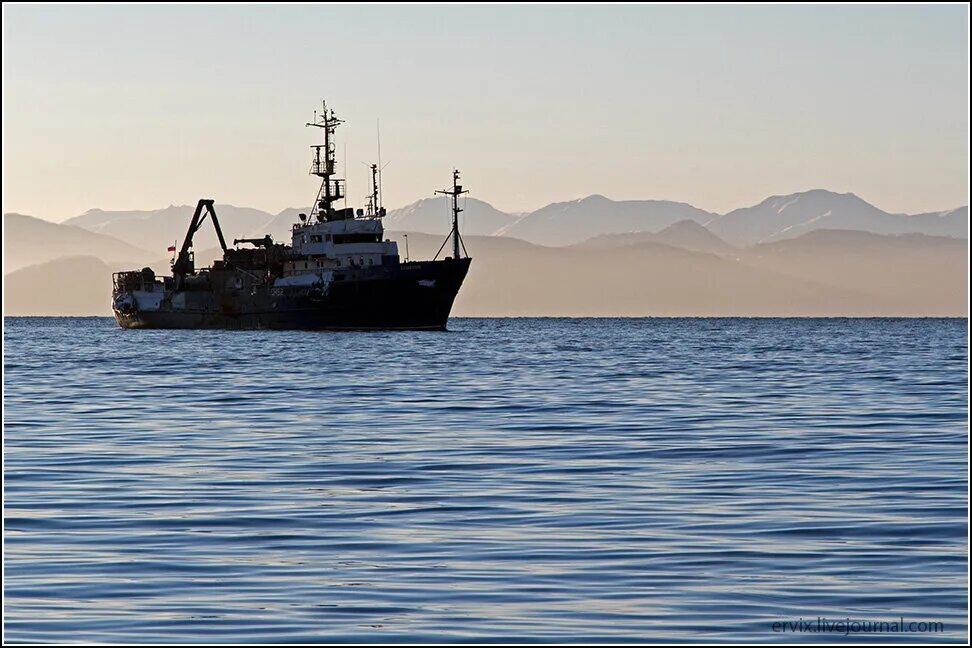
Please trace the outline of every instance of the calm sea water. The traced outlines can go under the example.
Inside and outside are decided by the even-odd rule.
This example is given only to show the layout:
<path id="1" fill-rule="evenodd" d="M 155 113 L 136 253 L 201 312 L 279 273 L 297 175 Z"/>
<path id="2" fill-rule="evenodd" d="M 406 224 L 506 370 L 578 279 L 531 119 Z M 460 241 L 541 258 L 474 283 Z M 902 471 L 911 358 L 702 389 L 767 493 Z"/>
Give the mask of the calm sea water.
<path id="1" fill-rule="evenodd" d="M 827 620 L 942 622 L 943 633 L 855 635 L 851 641 L 962 641 L 967 635 L 967 320 L 456 319 L 448 333 L 359 333 L 122 331 L 105 318 L 5 319 L 5 632 L 7 641 L 425 641 L 844 640 L 843 634 L 774 633 L 773 623 Z"/>

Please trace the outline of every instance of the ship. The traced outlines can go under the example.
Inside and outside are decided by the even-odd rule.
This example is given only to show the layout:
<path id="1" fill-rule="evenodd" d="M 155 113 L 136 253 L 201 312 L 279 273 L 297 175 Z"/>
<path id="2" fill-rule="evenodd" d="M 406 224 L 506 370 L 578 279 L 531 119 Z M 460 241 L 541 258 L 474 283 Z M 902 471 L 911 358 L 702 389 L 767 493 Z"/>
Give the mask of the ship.
<path id="1" fill-rule="evenodd" d="M 178 253 L 170 260 L 170 276 L 157 276 L 152 268 L 113 273 L 112 310 L 117 323 L 125 329 L 436 330 L 446 330 L 451 308 L 471 263 L 459 230 L 460 198 L 468 192 L 461 186 L 459 170 L 452 171 L 452 187 L 433 192 L 451 197 L 452 228 L 432 260 L 402 260 L 396 241 L 385 238 L 379 164 L 370 164 L 370 192 L 362 208 L 347 207 L 346 180 L 337 176 L 335 157 L 335 133 L 342 121 L 324 102 L 322 112 L 307 124 L 323 131 L 323 144 L 313 144 L 310 174 L 321 180 L 313 206 L 293 222 L 290 243 L 278 243 L 270 236 L 234 239 L 232 248 L 226 244 L 212 199 L 199 199 Z M 203 268 L 195 268 L 193 236 L 209 219 L 222 249 L 222 258 Z M 439 258 L 450 241 L 452 254 Z"/>

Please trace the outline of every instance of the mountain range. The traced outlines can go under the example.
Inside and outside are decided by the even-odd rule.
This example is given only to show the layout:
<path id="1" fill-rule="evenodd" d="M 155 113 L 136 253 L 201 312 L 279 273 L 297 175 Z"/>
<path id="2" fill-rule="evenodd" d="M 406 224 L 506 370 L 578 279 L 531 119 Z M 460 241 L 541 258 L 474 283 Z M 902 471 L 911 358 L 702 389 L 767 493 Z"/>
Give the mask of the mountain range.
<path id="1" fill-rule="evenodd" d="M 790 238 L 819 229 L 844 229 L 886 234 L 899 234 L 918 233 L 942 236 L 967 237 L 968 225 L 968 206 L 946 211 L 909 215 L 884 212 L 851 193 L 840 194 L 823 190 L 814 190 L 791 195 L 771 197 L 754 206 L 731 211 L 706 223 L 707 228 L 727 241 L 741 246 Z"/>
<path id="2" fill-rule="evenodd" d="M 637 200 L 615 201 L 600 195 L 593 195 L 582 199 L 566 202 L 554 203 L 526 215 L 496 232 L 499 235 L 514 237 L 545 245 L 567 245 L 580 242 L 597 235 L 649 231 L 656 231 L 680 221 L 689 220 L 704 224 L 718 216 L 684 203 L 654 200 Z"/>
<path id="3" fill-rule="evenodd" d="M 720 255 L 730 254 L 738 248 L 721 239 L 696 221 L 684 220 L 668 226 L 657 232 L 644 232 L 617 234 L 603 234 L 589 239 L 579 244 L 592 249 L 606 249 L 650 243 L 658 243 L 695 252 L 703 252 Z"/>
<path id="4" fill-rule="evenodd" d="M 967 241 L 951 238 L 920 235 L 886 235 L 840 230 L 822 230 L 799 237 L 730 251 L 728 255 L 688 250 L 640 235 L 617 235 L 564 247 L 541 246 L 518 239 L 494 236 L 468 236 L 465 243 L 475 258 L 452 313 L 461 316 L 967 316 Z M 107 263 L 92 256 L 71 256 L 27 267 L 5 275 L 4 312 L 8 315 L 107 315 L 112 272 L 136 266 Z M 441 236 L 412 232 L 407 235 L 412 258 L 432 258 L 441 243 Z M 208 249 L 197 254 L 205 262 L 215 257 L 218 250 Z M 389 232 L 403 250 L 404 232 Z"/>
<path id="5" fill-rule="evenodd" d="M 92 232 L 80 227 L 64 224 L 59 224 L 17 213 L 9 213 L 3 215 L 3 233 L 4 245 L 3 264 L 5 273 L 29 265 L 42 263 L 57 258 L 80 255 L 92 255 L 109 262 L 130 261 L 145 258 L 148 252 L 113 236 Z"/>
<path id="6" fill-rule="evenodd" d="M 402 208 L 390 210 L 385 218 L 385 225 L 388 229 L 429 233 L 433 234 L 449 232 L 451 225 L 451 200 L 444 197 L 436 197 L 423 199 Z M 506 213 L 498 210 L 488 203 L 474 198 L 465 198 L 462 206 L 464 210 L 461 216 L 461 231 L 468 236 L 502 234 L 505 230 L 521 219 L 524 215 Z"/>
<path id="7" fill-rule="evenodd" d="M 819 229 L 848 229 L 883 234 L 915 233 L 966 238 L 968 229 L 968 207 L 911 215 L 884 212 L 854 194 L 814 190 L 782 196 L 772 196 L 756 205 L 717 215 L 685 203 L 659 200 L 612 200 L 600 195 L 548 205 L 530 213 L 506 213 L 479 199 L 465 198 L 461 224 L 466 236 L 487 235 L 504 236 L 549 246 L 560 246 L 578 243 L 601 235 L 659 231 L 678 222 L 691 221 L 703 226 L 727 243 L 742 247 L 791 238 Z M 119 239 L 138 249 L 162 250 L 183 237 L 193 207 L 188 205 L 147 211 L 109 211 L 94 209 L 62 223 Z M 217 204 L 216 209 L 228 241 L 238 237 L 260 237 L 269 233 L 277 240 L 288 240 L 291 228 L 305 208 L 289 208 L 274 214 L 251 208 Z M 449 202 L 444 196 L 420 200 L 405 207 L 390 210 L 385 218 L 386 229 L 446 235 L 450 226 Z M 197 248 L 216 246 L 216 238 L 208 226 L 200 230 Z"/>
<path id="8" fill-rule="evenodd" d="M 93 209 L 67 220 L 63 224 L 82 228 L 95 233 L 109 235 L 137 247 L 149 250 L 163 250 L 184 237 L 194 206 L 171 206 L 157 210 L 111 211 Z M 270 220 L 270 214 L 257 209 L 236 207 L 231 205 L 215 205 L 216 212 L 229 244 L 234 237 L 243 237 L 252 230 L 258 229 Z M 195 244 L 199 247 L 217 246 L 218 242 L 213 229 L 208 226 L 199 230 Z"/>
<path id="9" fill-rule="evenodd" d="M 967 315 L 968 207 L 917 215 L 889 214 L 853 195 L 817 190 L 769 198 L 754 206 L 718 215 L 682 203 L 663 201 L 615 201 L 599 196 L 552 204 L 529 214 L 507 214 L 480 200 L 466 199 L 463 217 L 464 239 L 475 261 L 455 306 L 456 315 Z M 168 269 L 164 249 L 183 236 L 193 207 L 172 207 L 149 211 L 91 211 L 58 224 L 19 214 L 4 214 L 5 314 L 106 314 L 111 272 L 148 265 L 163 273 Z M 432 257 L 449 229 L 448 205 L 445 198 L 429 198 L 389 212 L 385 219 L 386 231 L 404 254 L 406 232 L 412 259 Z M 272 214 L 255 209 L 216 205 L 226 239 L 272 234 L 276 240 L 286 240 L 303 207 Z M 208 224 L 196 236 L 197 266 L 220 256 L 214 233 Z"/>

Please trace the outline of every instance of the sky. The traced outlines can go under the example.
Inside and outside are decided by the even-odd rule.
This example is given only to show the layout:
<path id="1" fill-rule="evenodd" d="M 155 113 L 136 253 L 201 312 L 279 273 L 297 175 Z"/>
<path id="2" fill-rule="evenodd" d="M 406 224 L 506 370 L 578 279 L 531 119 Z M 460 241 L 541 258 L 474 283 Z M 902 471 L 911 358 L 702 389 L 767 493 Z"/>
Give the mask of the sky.
<path id="1" fill-rule="evenodd" d="M 312 203 L 318 183 L 306 173 L 319 130 L 305 127 L 324 98 L 346 122 L 337 135 L 338 166 L 347 168 L 349 194 L 359 205 L 367 191 L 365 163 L 375 160 L 380 123 L 384 202 L 391 209 L 428 196 L 450 183 L 451 168 L 459 167 L 471 195 L 506 211 L 524 211 L 597 193 L 613 199 L 672 199 L 720 213 L 777 195 L 815 188 L 854 193 L 888 211 L 914 213 L 968 205 L 969 21 L 967 5 L 636 6 L 244 5 L 3 5 L 3 209 L 60 222 L 90 209 L 153 209 L 208 199 L 275 212 Z"/>

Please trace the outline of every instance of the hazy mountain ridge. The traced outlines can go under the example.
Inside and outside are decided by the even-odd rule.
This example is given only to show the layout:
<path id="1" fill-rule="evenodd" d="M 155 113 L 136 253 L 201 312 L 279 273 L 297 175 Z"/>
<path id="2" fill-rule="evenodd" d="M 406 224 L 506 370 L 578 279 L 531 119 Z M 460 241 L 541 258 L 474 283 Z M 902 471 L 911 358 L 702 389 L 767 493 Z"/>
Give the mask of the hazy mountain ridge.
<path id="1" fill-rule="evenodd" d="M 936 237 L 911 238 L 866 234 L 870 242 L 857 256 L 847 255 L 846 247 L 855 243 L 839 241 L 847 232 L 839 231 L 832 237 L 782 242 L 775 248 L 756 250 L 752 262 L 744 250 L 726 256 L 687 250 L 634 235 L 635 243 L 613 245 L 608 252 L 597 244 L 562 247 L 541 246 L 505 237 L 467 237 L 467 245 L 474 260 L 455 306 L 455 315 L 488 316 L 962 316 L 967 314 L 966 242 Z M 436 236 L 409 233 L 409 242 L 413 258 L 431 257 L 441 242 Z M 800 256 L 790 265 L 785 244 L 814 252 L 831 268 L 824 273 Z M 892 267 L 893 279 L 886 281 L 874 275 Z M 388 236 L 401 242 L 401 233 L 391 232 Z M 854 263 L 838 264 L 841 258 Z M 774 264 L 766 256 L 780 259 Z M 888 292 L 889 282 L 896 288 Z"/>
<path id="2" fill-rule="evenodd" d="M 388 211 L 384 220 L 386 228 L 390 229 L 428 233 L 432 234 L 447 233 L 451 227 L 451 199 L 441 197 L 425 198 L 404 207 Z M 465 235 L 494 235 L 520 220 L 521 215 L 508 213 L 498 210 L 488 203 L 474 198 L 466 198 L 462 201 L 461 230 Z"/>
<path id="3" fill-rule="evenodd" d="M 658 200 L 637 200 L 615 201 L 600 195 L 594 195 L 568 202 L 554 203 L 526 215 L 498 231 L 497 235 L 508 236 L 546 245 L 571 245 L 602 234 L 615 234 L 631 232 L 656 231 L 683 220 L 691 220 L 701 223 L 711 220 L 715 214 L 694 207 L 686 203 Z"/>
<path id="4" fill-rule="evenodd" d="M 112 314 L 110 308 L 112 284 L 112 273 L 121 269 L 92 256 L 79 255 L 64 257 L 19 269 L 5 275 L 4 306 L 4 315 L 80 316 Z"/>
<path id="5" fill-rule="evenodd" d="M 734 253 L 738 249 L 724 241 L 696 221 L 684 220 L 671 225 L 658 232 L 641 232 L 621 234 L 602 234 L 576 245 L 593 248 L 608 249 L 645 243 L 659 243 L 691 251 L 723 255 Z"/>
<path id="6" fill-rule="evenodd" d="M 484 235 L 510 236 L 543 245 L 570 245 L 603 235 L 658 231 L 685 220 L 701 224 L 725 242 L 740 247 L 798 236 L 819 229 L 842 229 L 868 231 L 880 234 L 918 233 L 968 238 L 968 207 L 910 215 L 887 213 L 855 195 L 817 189 L 798 193 L 770 197 L 756 205 L 719 215 L 682 202 L 658 200 L 612 200 L 600 195 L 551 204 L 527 214 L 506 213 L 481 200 L 467 197 L 461 217 L 461 229 L 467 236 Z M 183 237 L 193 206 L 171 206 L 163 209 L 143 211 L 115 211 L 93 210 L 63 222 L 97 233 L 112 236 L 141 249 L 162 250 Z M 285 209 L 275 215 L 253 209 L 217 204 L 216 209 L 228 242 L 237 237 L 260 237 L 269 233 L 278 241 L 288 241 L 298 213 L 310 211 L 307 207 Z M 451 225 L 446 197 L 426 198 L 388 212 L 384 222 L 389 229 L 446 235 Z M 211 227 L 205 226 L 198 233 L 200 247 L 216 246 L 216 239 Z"/>
<path id="7" fill-rule="evenodd" d="M 107 211 L 99 209 L 93 209 L 67 220 L 61 224 L 80 227 L 96 233 L 109 235 L 140 248 L 161 253 L 176 240 L 180 245 L 196 205 L 171 205 L 165 208 L 153 210 Z M 256 209 L 216 204 L 215 209 L 227 244 L 231 245 L 234 238 L 246 237 L 251 232 L 271 220 L 272 214 Z M 218 244 L 215 232 L 211 225 L 207 224 L 196 234 L 200 246 L 214 246 Z"/>
<path id="8" fill-rule="evenodd" d="M 967 315 L 968 207 L 914 215 L 888 214 L 853 195 L 819 190 L 769 198 L 758 205 L 718 216 L 682 203 L 631 201 L 615 213 L 617 203 L 601 196 L 549 206 L 525 216 L 501 213 L 482 201 L 467 201 L 463 233 L 474 263 L 456 304 L 456 315 Z M 107 314 L 111 271 L 151 266 L 159 273 L 169 272 L 163 249 L 184 233 L 193 208 L 186 206 L 148 212 L 90 212 L 61 225 L 13 213 L 4 216 L 4 248 L 8 287 L 4 302 L 6 314 Z M 429 199 L 389 213 L 384 224 L 404 255 L 400 225 L 414 223 L 436 230 L 427 233 L 408 228 L 411 259 L 432 257 L 441 244 L 449 227 L 445 203 Z M 292 225 L 306 208 L 291 208 L 276 214 L 216 206 L 227 239 L 271 233 L 276 241 L 288 241 Z M 211 226 L 206 223 L 197 238 L 197 266 L 204 266 L 220 255 Z M 69 224 L 79 222 L 106 232 L 120 231 L 161 238 L 149 249 L 138 248 L 118 238 Z M 636 228 L 651 225 L 656 229 L 606 232 L 590 228 Z M 497 223 L 503 236 L 477 236 Z M 77 260 L 79 254 L 96 258 L 101 265 Z M 579 241 L 572 240 L 591 231 L 597 233 Z M 477 213 L 484 221 L 472 229 Z M 669 220 L 688 213 L 692 218 Z M 163 231 L 150 232 L 161 222 Z"/>
<path id="9" fill-rule="evenodd" d="M 246 237 L 257 238 L 270 234 L 274 241 L 290 244 L 291 240 L 290 234 L 295 223 L 299 222 L 298 213 L 309 213 L 309 208 L 305 207 L 301 208 L 288 208 L 283 210 L 258 227 L 253 228 Z"/>
<path id="10" fill-rule="evenodd" d="M 95 233 L 83 228 L 64 224 L 59 224 L 17 213 L 3 214 L 4 251 L 3 264 L 5 273 L 24 267 L 63 257 L 88 254 L 110 261 L 123 261 L 144 258 L 147 252 L 111 236 Z"/>
<path id="11" fill-rule="evenodd" d="M 824 190 L 812 190 L 789 195 L 769 197 L 755 206 L 733 210 L 706 223 L 706 227 L 725 240 L 736 245 L 748 245 L 794 237 L 819 229 L 841 229 L 865 231 L 880 234 L 920 233 L 941 236 L 968 237 L 968 206 L 940 212 L 934 212 L 912 215 L 887 213 L 851 193 L 840 194 Z"/>
<path id="12" fill-rule="evenodd" d="M 891 309 L 932 315 L 949 312 L 967 316 L 968 272 L 968 241 L 954 238 L 914 234 L 881 235 L 868 232 L 841 230 L 817 230 L 795 238 L 756 245 L 740 251 L 739 260 L 752 267 L 790 277 L 813 277 L 815 281 L 830 286 L 842 286 L 851 283 L 866 287 L 869 294 L 885 303 Z"/>
<path id="13" fill-rule="evenodd" d="M 967 316 L 967 241 L 919 235 L 880 235 L 836 229 L 732 251 L 727 255 L 687 250 L 634 234 L 603 242 L 561 247 L 543 246 L 508 237 L 466 236 L 466 245 L 475 261 L 453 309 L 456 316 Z M 91 258 L 69 257 L 22 269 L 6 276 L 5 314 L 109 314 L 110 272 L 123 268 Z M 411 258 L 432 258 L 442 241 L 442 236 L 409 232 Z M 218 256 L 217 248 L 199 251 L 200 264 Z M 404 248 L 402 231 L 387 233 Z M 159 272 L 168 271 L 164 260 L 150 263 Z"/>

